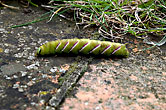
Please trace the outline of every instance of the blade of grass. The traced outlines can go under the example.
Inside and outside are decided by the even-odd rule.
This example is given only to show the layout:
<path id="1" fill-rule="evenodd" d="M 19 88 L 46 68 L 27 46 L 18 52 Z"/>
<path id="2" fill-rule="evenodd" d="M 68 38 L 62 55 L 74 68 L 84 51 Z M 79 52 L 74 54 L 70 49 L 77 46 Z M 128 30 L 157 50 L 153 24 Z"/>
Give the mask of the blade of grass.
<path id="1" fill-rule="evenodd" d="M 27 0 L 30 4 L 36 7 L 37 7 L 39 6 L 31 1 L 32 0 Z"/>
<path id="2" fill-rule="evenodd" d="M 23 24 L 19 25 L 15 25 L 8 28 L 15 28 L 24 26 L 38 22 L 49 18 L 50 17 L 44 17 L 45 16 L 51 13 L 53 11 L 48 11 L 50 12 L 47 12 L 43 14 L 39 17 L 35 19 L 40 19 L 38 20 L 34 20 L 31 22 L 30 22 Z M 45 18 L 41 19 L 43 17 Z"/>
<path id="3" fill-rule="evenodd" d="M 35 20 L 31 22 L 25 23 L 24 24 L 11 26 L 10 28 L 15 28 L 25 26 L 35 23 L 41 21 L 48 19 L 50 17 L 45 17 L 38 20 Z"/>
<path id="4" fill-rule="evenodd" d="M 160 42 L 152 44 L 154 45 L 148 48 L 146 48 L 144 49 L 139 51 L 144 51 L 149 50 L 157 46 L 160 46 L 166 43 L 166 34 L 162 39 L 161 41 L 160 39 Z"/>
<path id="5" fill-rule="evenodd" d="M 95 16 L 96 18 L 101 25 L 104 29 L 106 31 L 108 31 L 105 26 L 101 23 L 96 14 Z"/>
<path id="6" fill-rule="evenodd" d="M 64 7 L 61 7 L 55 11 L 52 15 L 47 23 L 50 22 L 55 15 L 56 14 Z"/>
<path id="7" fill-rule="evenodd" d="M 31 22 L 26 23 L 19 25 L 15 25 L 8 28 L 15 28 L 29 25 L 37 22 L 45 20 L 51 17 L 47 16 L 49 17 L 40 18 L 46 15 L 51 13 L 53 10 L 50 11 L 44 14 L 40 17 L 39 18 L 39 19 L 31 21 Z M 69 8 L 66 9 L 60 12 L 55 15 L 56 16 L 59 14 L 61 14 L 69 10 Z"/>
<path id="8" fill-rule="evenodd" d="M 90 21 L 92 21 L 93 15 L 93 13 L 91 13 L 90 17 Z"/>

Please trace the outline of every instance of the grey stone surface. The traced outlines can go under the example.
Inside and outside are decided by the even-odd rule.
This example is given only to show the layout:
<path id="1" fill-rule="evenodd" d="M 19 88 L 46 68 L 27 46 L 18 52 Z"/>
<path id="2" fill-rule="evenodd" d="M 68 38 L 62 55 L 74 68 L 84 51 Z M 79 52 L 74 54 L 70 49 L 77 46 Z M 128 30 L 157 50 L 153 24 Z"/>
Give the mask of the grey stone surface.
<path id="1" fill-rule="evenodd" d="M 25 69 L 26 71 L 25 66 L 24 67 L 22 63 L 17 63 L 19 64 L 15 63 L 12 63 L 14 64 L 5 65 L 1 66 L 0 69 L 2 71 L 3 75 L 11 75 L 21 71 L 25 71 Z"/>

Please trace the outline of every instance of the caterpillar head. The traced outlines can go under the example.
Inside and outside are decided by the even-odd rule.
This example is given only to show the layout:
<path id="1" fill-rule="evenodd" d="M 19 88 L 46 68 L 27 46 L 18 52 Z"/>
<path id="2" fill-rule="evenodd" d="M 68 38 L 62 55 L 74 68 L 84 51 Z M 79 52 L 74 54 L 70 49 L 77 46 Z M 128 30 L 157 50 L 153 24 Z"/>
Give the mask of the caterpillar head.
<path id="1" fill-rule="evenodd" d="M 123 53 L 122 51 L 121 55 L 127 58 L 128 56 L 129 58 L 129 52 L 127 48 L 126 49 L 126 45 L 128 45 L 128 43 L 126 43 L 122 46 L 123 50 Z"/>
<path id="2" fill-rule="evenodd" d="M 41 54 L 41 50 L 43 50 L 39 47 L 35 54 L 35 56 L 40 56 Z"/>

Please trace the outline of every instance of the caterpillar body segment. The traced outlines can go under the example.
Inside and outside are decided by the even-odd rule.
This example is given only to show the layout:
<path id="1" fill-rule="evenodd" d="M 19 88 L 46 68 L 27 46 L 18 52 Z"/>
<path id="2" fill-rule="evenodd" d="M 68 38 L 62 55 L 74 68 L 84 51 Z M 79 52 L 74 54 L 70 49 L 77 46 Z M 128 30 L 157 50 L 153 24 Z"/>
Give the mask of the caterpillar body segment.
<path id="1" fill-rule="evenodd" d="M 59 40 L 48 42 L 43 45 L 39 47 L 36 53 L 36 56 L 42 56 L 58 54 L 71 54 L 69 53 L 76 54 L 80 54 L 78 53 L 85 54 L 102 55 L 107 56 L 111 56 L 113 55 L 127 57 L 129 56 L 129 53 L 126 47 L 126 44 L 115 43 L 107 41 L 92 40 L 86 39 L 62 39 L 64 40 Z"/>

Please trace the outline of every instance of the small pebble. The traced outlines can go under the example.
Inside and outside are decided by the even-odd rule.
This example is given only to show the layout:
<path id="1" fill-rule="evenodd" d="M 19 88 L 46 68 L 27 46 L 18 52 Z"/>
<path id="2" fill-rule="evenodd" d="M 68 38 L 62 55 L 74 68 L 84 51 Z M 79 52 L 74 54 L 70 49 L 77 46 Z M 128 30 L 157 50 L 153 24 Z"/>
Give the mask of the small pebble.
<path id="1" fill-rule="evenodd" d="M 33 56 L 28 56 L 28 59 L 31 60 L 35 59 L 35 57 Z"/>
<path id="2" fill-rule="evenodd" d="M 27 72 L 20 71 L 21 73 L 22 78 L 23 77 L 26 76 Z"/>
<path id="3" fill-rule="evenodd" d="M 86 102 L 85 101 L 85 105 L 88 105 L 90 103 Z"/>
<path id="4" fill-rule="evenodd" d="M 45 100 L 40 100 L 40 103 L 43 104 L 45 103 Z"/>
<path id="5" fill-rule="evenodd" d="M 17 75 L 13 75 L 13 78 L 18 78 L 18 76 Z"/>
<path id="6" fill-rule="evenodd" d="M 11 78 L 12 77 L 8 77 L 7 75 L 6 79 L 10 80 Z"/>
<path id="7" fill-rule="evenodd" d="M 23 88 L 18 88 L 19 93 L 20 92 L 23 92 L 24 91 Z"/>
<path id="8" fill-rule="evenodd" d="M 0 28 L 0 33 L 8 33 L 4 28 Z"/>
<path id="9" fill-rule="evenodd" d="M 4 52 L 5 53 L 9 53 L 9 49 L 5 49 Z"/>
<path id="10" fill-rule="evenodd" d="M 96 110 L 100 110 L 100 107 L 97 106 L 95 109 Z"/>
<path id="11" fill-rule="evenodd" d="M 43 78 L 47 78 L 47 74 L 43 74 L 42 77 Z"/>
<path id="12" fill-rule="evenodd" d="M 67 71 L 63 69 L 60 69 L 59 72 L 64 73 Z"/>
<path id="13" fill-rule="evenodd" d="M 36 64 L 32 64 L 26 67 L 26 68 L 30 70 L 31 69 L 38 69 L 39 63 L 39 62 L 34 63 Z"/>
<path id="14" fill-rule="evenodd" d="M 4 52 L 3 51 L 2 47 L 1 49 L 0 47 L 0 53 Z"/>
<path id="15" fill-rule="evenodd" d="M 38 78 L 33 78 L 32 80 L 34 81 Z"/>
<path id="16" fill-rule="evenodd" d="M 35 105 L 36 103 L 35 102 L 31 102 L 31 105 Z"/>
<path id="17" fill-rule="evenodd" d="M 32 76 L 28 76 L 28 78 L 32 78 Z"/>
<path id="18" fill-rule="evenodd" d="M 27 85 L 22 85 L 19 87 L 26 88 L 27 88 Z"/>
<path id="19" fill-rule="evenodd" d="M 27 107 L 27 104 L 22 105 L 25 107 Z"/>
<path id="20" fill-rule="evenodd" d="M 33 84 L 33 82 L 31 81 L 27 83 L 28 86 L 32 86 Z"/>
<path id="21" fill-rule="evenodd" d="M 50 72 L 54 72 L 53 73 L 57 71 L 57 67 L 54 67 L 50 69 Z"/>
<path id="22" fill-rule="evenodd" d="M 48 106 L 46 106 L 46 110 L 55 110 L 55 108 Z"/>
<path id="23" fill-rule="evenodd" d="M 21 58 L 23 55 L 23 53 L 18 53 L 14 55 L 16 58 Z"/>
<path id="24" fill-rule="evenodd" d="M 19 86 L 19 84 L 15 84 L 14 83 L 13 88 L 18 88 Z"/>
<path id="25" fill-rule="evenodd" d="M 32 26 L 28 26 L 29 29 L 33 29 L 33 27 Z"/>

